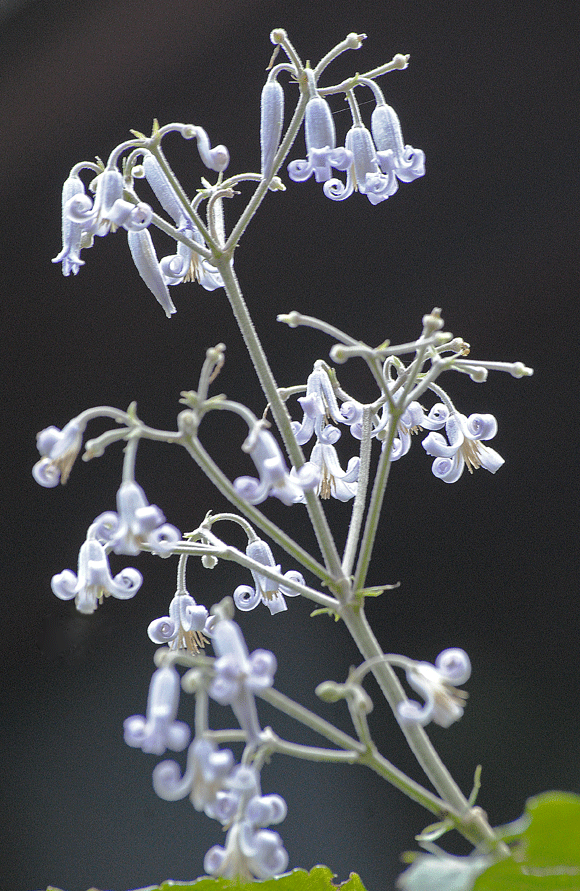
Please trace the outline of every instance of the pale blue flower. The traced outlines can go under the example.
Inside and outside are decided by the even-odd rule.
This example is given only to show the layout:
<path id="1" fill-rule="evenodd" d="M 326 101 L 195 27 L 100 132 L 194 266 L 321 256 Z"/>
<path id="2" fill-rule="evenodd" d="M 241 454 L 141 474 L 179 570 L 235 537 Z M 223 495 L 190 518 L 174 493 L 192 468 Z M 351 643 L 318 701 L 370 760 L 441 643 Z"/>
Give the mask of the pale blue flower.
<path id="1" fill-rule="evenodd" d="M 176 720 L 179 703 L 180 677 L 174 666 L 164 665 L 155 671 L 151 680 L 148 697 L 146 716 L 135 715 L 126 719 L 124 723 L 124 737 L 127 744 L 133 747 L 141 748 L 144 753 L 163 754 L 167 747 L 174 751 L 182 751 L 189 742 L 190 730 L 187 724 Z"/>
<path id="2" fill-rule="evenodd" d="M 253 609 L 262 601 L 267 607 L 272 615 L 287 609 L 284 596 L 298 596 L 299 593 L 277 582 L 258 572 L 251 570 L 254 581 L 255 589 L 248 586 L 238 586 L 234 592 L 233 598 L 236 605 L 241 611 L 249 611 Z M 281 573 L 280 565 L 275 564 L 272 552 L 268 544 L 259 538 L 248 543 L 246 550 L 247 556 L 256 561 Z M 293 569 L 284 574 L 285 578 L 302 584 L 306 583 L 301 573 Z"/>
<path id="3" fill-rule="evenodd" d="M 148 204 L 142 202 L 135 204 L 124 199 L 123 194 L 124 185 L 123 176 L 115 166 L 106 168 L 94 179 L 95 197 L 93 202 L 82 189 L 82 193 L 78 188 L 78 184 L 73 181 L 72 186 L 75 190 L 64 206 L 63 213 L 73 224 L 82 226 L 82 237 L 97 235 L 103 237 L 121 225 L 129 230 L 141 230 L 150 224 L 152 217 L 152 211 Z"/>
<path id="4" fill-rule="evenodd" d="M 224 287 L 223 279 L 217 268 L 195 251 L 182 242 L 178 240 L 176 254 L 163 257 L 159 264 L 165 282 L 169 286 L 191 281 L 197 281 L 206 290 L 211 291 Z M 191 240 L 203 246 L 206 245 L 193 221 L 189 220 L 180 225 L 180 230 Z"/>
<path id="5" fill-rule="evenodd" d="M 207 627 L 209 615 L 208 610 L 202 605 L 198 605 L 193 597 L 186 593 L 177 593 L 172 600 L 169 607 L 169 615 L 153 620 L 148 627 L 148 636 L 156 644 L 168 644 L 171 649 L 185 649 L 196 655 L 207 641 L 204 632 L 209 633 Z"/>
<path id="6" fill-rule="evenodd" d="M 323 187 L 324 194 L 333 200 L 345 200 L 356 190 L 365 195 L 373 205 L 385 200 L 396 192 L 398 188 L 397 180 L 393 171 L 389 169 L 386 173 L 381 172 L 375 146 L 370 132 L 361 124 L 354 124 L 347 134 L 346 141 L 346 149 L 352 154 L 352 164 L 348 166 L 346 184 L 337 179 L 328 180 Z"/>
<path id="7" fill-rule="evenodd" d="M 333 167 L 342 171 L 346 170 L 352 162 L 352 155 L 347 148 L 340 147 L 336 149 L 336 133 L 332 113 L 326 100 L 317 94 L 311 71 L 307 69 L 307 75 L 310 79 L 311 97 L 308 101 L 305 112 L 305 135 L 307 158 L 293 161 L 288 166 L 288 173 L 291 179 L 297 182 L 305 181 L 314 173 L 317 182 L 325 182 L 330 179 Z"/>
<path id="8" fill-rule="evenodd" d="M 125 568 L 113 578 L 110 571 L 108 558 L 102 543 L 92 536 L 94 530 L 92 526 L 89 530 L 89 536 L 80 548 L 77 574 L 68 569 L 54 576 L 51 581 L 52 592 L 60 599 L 65 600 L 75 599 L 76 608 L 79 612 L 87 614 L 93 613 L 104 596 L 112 596 L 118 599 L 130 599 L 137 593 L 143 581 L 141 573 L 130 567 Z"/>
<path id="9" fill-rule="evenodd" d="M 280 449 L 272 434 L 258 425 L 251 432 L 243 447 L 252 458 L 259 473 L 259 479 L 244 476 L 236 479 L 233 484 L 237 493 L 251 504 L 260 504 L 270 495 L 277 497 L 287 506 L 303 498 L 304 492 L 313 489 L 318 481 L 314 467 L 305 465 L 297 471 L 293 469 L 290 475 Z"/>
<path id="10" fill-rule="evenodd" d="M 371 130 L 377 150 L 377 157 L 381 168 L 384 173 L 393 172 L 400 181 L 409 182 L 425 174 L 425 156 L 423 151 L 404 144 L 399 118 L 393 108 L 388 105 L 383 101 L 378 103 L 371 116 Z"/>
<path id="11" fill-rule="evenodd" d="M 482 444 L 481 440 L 488 440 L 494 437 L 497 432 L 497 421 L 491 414 L 473 414 L 468 417 L 456 412 L 450 412 L 440 403 L 432 409 L 427 420 L 431 420 L 431 428 L 445 426 L 447 441 L 441 433 L 431 432 L 422 443 L 427 454 L 435 457 L 432 467 L 433 474 L 447 483 L 457 482 L 466 465 L 470 473 L 482 466 L 493 474 L 504 464 L 504 459 L 493 449 Z M 422 426 L 430 426 L 424 422 Z M 437 414 L 437 419 L 431 418 Z"/>
<path id="12" fill-rule="evenodd" d="M 227 785 L 238 799 L 237 813 L 228 832 L 224 846 L 214 846 L 207 853 L 204 860 L 204 867 L 209 875 L 246 880 L 270 878 L 285 871 L 288 863 L 288 855 L 279 834 L 263 827 L 284 821 L 287 811 L 286 803 L 280 795 L 261 795 L 259 776 L 255 767 L 239 765 L 227 781 Z"/>
<path id="13" fill-rule="evenodd" d="M 159 261 L 160 270 L 166 285 L 173 285 L 196 280 L 207 290 L 211 291 L 224 286 L 222 276 L 211 263 L 182 242 L 177 240 L 176 254 L 168 255 Z M 143 160 L 143 167 L 146 179 L 163 208 L 173 219 L 178 230 L 191 240 L 206 248 L 205 243 L 197 227 L 176 194 L 168 177 L 156 158 L 151 153 L 145 153 Z"/>
<path id="14" fill-rule="evenodd" d="M 62 250 L 51 262 L 56 263 L 62 262 L 62 271 L 64 276 L 77 275 L 81 265 L 84 265 L 84 261 L 80 259 L 80 251 L 83 246 L 83 222 L 74 222 L 68 214 L 69 201 L 80 195 L 85 195 L 84 185 L 80 177 L 75 174 L 71 174 L 64 183 L 62 195 Z"/>
<path id="15" fill-rule="evenodd" d="M 254 693 L 272 686 L 277 664 L 274 654 L 268 651 L 259 649 L 249 654 L 243 635 L 238 625 L 228 620 L 223 619 L 216 623 L 212 630 L 212 643 L 217 656 L 214 666 L 215 675 L 209 688 L 209 695 L 222 705 L 230 705 L 241 727 L 245 731 L 248 743 L 254 746 L 259 740 L 261 731 L 257 715 Z"/>
<path id="16" fill-rule="evenodd" d="M 425 725 L 431 721 L 445 728 L 462 718 L 468 694 L 464 691 L 456 689 L 456 684 L 461 684 L 468 680 L 471 674 L 471 665 L 468 656 L 462 649 L 450 648 L 441 652 L 433 665 L 426 662 L 416 662 L 409 665 L 406 670 L 408 684 L 426 700 L 422 707 L 416 702 L 408 700 L 400 704 L 398 708 L 399 715 L 404 721 Z"/>
<path id="17" fill-rule="evenodd" d="M 304 465 L 311 475 L 318 479 L 317 493 L 323 500 L 332 497 L 344 502 L 349 500 L 355 496 L 357 491 L 360 460 L 358 456 L 354 456 L 349 459 L 346 471 L 341 468 L 337 452 L 333 445 L 317 441 L 313 448 L 309 461 Z M 303 497 L 298 501 L 305 501 Z"/>
<path id="18" fill-rule="evenodd" d="M 37 434 L 37 447 L 41 457 L 40 461 L 35 464 L 32 470 L 34 480 L 44 487 L 54 487 L 61 483 L 66 483 L 81 446 L 84 429 L 75 417 L 66 424 L 62 430 L 54 426 L 46 428 Z"/>
<path id="19" fill-rule="evenodd" d="M 340 431 L 328 421 L 332 420 L 336 423 L 346 423 L 346 416 L 339 410 L 337 399 L 323 361 L 317 360 L 314 365 L 314 369 L 307 379 L 306 395 L 297 399 L 303 409 L 304 414 L 302 423 L 292 422 L 293 431 L 297 441 L 301 445 L 307 443 L 314 432 L 319 441 L 334 444 L 340 437 Z"/>
<path id="20" fill-rule="evenodd" d="M 170 760 L 163 761 L 156 766 L 153 772 L 153 784 L 155 792 L 160 798 L 170 801 L 180 800 L 188 794 L 195 809 L 203 812 L 212 819 L 216 819 L 225 824 L 229 822 L 235 814 L 238 799 L 224 786 L 234 766 L 234 757 L 230 749 L 218 749 L 215 743 L 203 738 L 197 738 L 189 746 L 186 771 L 182 776 L 178 763 Z"/>
<path id="21" fill-rule="evenodd" d="M 181 540 L 181 535 L 178 529 L 172 525 L 166 523 L 164 513 L 155 505 L 150 505 L 142 488 L 134 481 L 126 481 L 120 484 L 117 494 L 117 513 L 110 511 L 103 513 L 96 518 L 94 525 L 97 537 L 108 545 L 116 554 L 137 555 L 145 544 L 151 552 L 163 557 L 169 556 L 175 543 Z"/>

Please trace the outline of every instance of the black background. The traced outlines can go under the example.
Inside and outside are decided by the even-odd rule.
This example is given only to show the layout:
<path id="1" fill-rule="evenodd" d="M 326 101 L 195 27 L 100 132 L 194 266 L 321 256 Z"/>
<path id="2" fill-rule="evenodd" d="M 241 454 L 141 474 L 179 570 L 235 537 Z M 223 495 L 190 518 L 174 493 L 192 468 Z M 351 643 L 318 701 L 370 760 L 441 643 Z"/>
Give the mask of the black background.
<path id="1" fill-rule="evenodd" d="M 373 67 L 400 51 L 412 54 L 410 68 L 383 78 L 386 97 L 400 113 L 406 142 L 426 150 L 427 174 L 375 208 L 359 194 L 340 204 L 328 201 L 312 181 L 268 198 L 237 251 L 238 274 L 280 384 L 304 382 L 315 358 L 326 358 L 330 344 L 324 336 L 277 325 L 276 314 L 296 308 L 326 319 L 368 342 L 408 340 L 418 335 L 422 314 L 440 305 L 448 328 L 472 344 L 472 357 L 523 361 L 537 372 L 521 382 L 500 374 L 479 386 L 456 374 L 443 382 L 461 411 L 495 413 L 500 427 L 494 445 L 507 462 L 494 477 L 482 470 L 450 487 L 434 479 L 419 441 L 393 472 L 370 583 L 401 581 L 401 585 L 368 609 L 384 649 L 431 661 L 446 646 L 464 646 L 474 662 L 467 715 L 447 732 L 435 727 L 430 735 L 467 794 L 476 764 L 484 765 L 480 801 L 495 825 L 518 817 L 526 797 L 549 787 L 580 792 L 577 539 L 578 293 L 578 16 L 574 0 L 547 2 L 267 2 L 263 0 L 96 0 L 90 3 L 36 1 L 5 16 L 0 34 L 0 162 L 4 399 L 3 422 L 2 667 L 0 889 L 36 891 L 50 883 L 71 891 L 94 886 L 115 891 L 199 875 L 205 850 L 223 838 L 220 829 L 185 803 L 157 800 L 149 779 L 155 760 L 123 745 L 123 718 L 144 711 L 154 648 L 144 633 L 149 620 L 165 613 L 174 589 L 174 561 L 137 558 L 146 582 L 134 601 L 108 601 L 90 618 L 50 594 L 50 576 L 74 565 L 86 528 L 97 514 L 112 507 L 120 473 L 119 447 L 92 463 L 77 462 L 67 487 L 44 491 L 32 481 L 36 430 L 65 422 L 88 405 L 138 403 L 141 417 L 154 426 L 173 428 L 180 390 L 194 387 L 206 347 L 225 341 L 228 361 L 216 388 L 261 410 L 260 394 L 223 294 L 188 285 L 171 291 L 179 311 L 169 322 L 132 267 L 123 232 L 98 241 L 77 278 L 64 279 L 50 260 L 60 250 L 60 190 L 72 164 L 107 154 L 133 128 L 148 131 L 153 118 L 199 123 L 232 153 L 231 172 L 257 169 L 259 96 L 270 54 L 269 31 L 283 25 L 303 57 L 315 61 L 351 30 L 369 34 L 362 49 L 339 60 L 328 80 Z M 371 891 L 393 887 L 399 857 L 431 817 L 363 770 L 277 760 L 263 772 L 263 788 L 286 796 L 290 814 L 280 828 L 293 866 L 330 865 L 342 880 L 357 870 Z M 264 608 L 241 619 L 250 647 L 274 647 L 280 664 L 276 685 L 349 729 L 342 706 L 317 705 L 312 690 L 324 678 L 342 679 L 358 656 L 340 627 L 323 618 L 308 620 L 309 605 L 294 599 L 286 613 L 271 618 Z M 208 510 L 225 506 L 184 453 L 146 443 L 139 452 L 138 477 L 149 495 L 182 530 L 194 527 Z M 244 429 L 222 418 L 208 421 L 205 441 L 232 478 L 251 469 L 238 449 Z M 250 579 L 226 566 L 207 571 L 191 566 L 190 592 L 207 606 Z M 383 753 L 421 779 L 392 719 L 375 714 L 373 725 Z M 174 137 L 166 149 L 191 194 L 204 174 L 193 146 Z M 362 399 L 375 397 L 360 364 L 340 369 L 341 383 Z M 301 509 L 267 503 L 269 516 L 291 522 L 308 545 Z M 340 525 L 349 508 L 332 502 L 329 519 Z M 337 105 L 336 128 L 344 136 L 350 116 Z M 281 734 L 308 741 L 290 725 L 275 723 Z"/>

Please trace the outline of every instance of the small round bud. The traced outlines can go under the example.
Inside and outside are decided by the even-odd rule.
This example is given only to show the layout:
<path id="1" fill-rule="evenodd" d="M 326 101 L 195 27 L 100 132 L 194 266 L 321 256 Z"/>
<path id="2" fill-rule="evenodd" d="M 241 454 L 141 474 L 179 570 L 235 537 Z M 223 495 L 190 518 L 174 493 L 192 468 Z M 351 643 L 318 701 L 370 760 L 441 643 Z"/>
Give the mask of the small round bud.
<path id="1" fill-rule="evenodd" d="M 331 681 L 327 681 L 319 684 L 315 689 L 315 694 L 321 699 L 326 702 L 336 702 L 345 697 L 344 686 Z"/>
<path id="2" fill-rule="evenodd" d="M 520 378 L 526 376 L 531 376 L 533 373 L 533 369 L 527 367 L 521 362 L 513 363 L 511 374 L 516 378 Z"/>
<path id="3" fill-rule="evenodd" d="M 332 361 L 338 364 L 344 364 L 347 360 L 347 356 L 344 349 L 343 345 L 337 344 L 331 348 L 330 353 L 330 357 Z"/>
<path id="4" fill-rule="evenodd" d="M 345 42 L 348 48 L 353 49 L 358 49 L 362 46 L 362 42 L 366 39 L 367 35 L 363 33 L 359 34 L 352 32 L 346 36 Z"/>
<path id="5" fill-rule="evenodd" d="M 405 69 L 408 65 L 410 57 L 408 54 L 396 54 L 393 58 L 392 62 L 396 68 L 401 70 Z"/>
<path id="6" fill-rule="evenodd" d="M 488 376 L 488 372 L 487 369 L 481 366 L 476 366 L 478 367 L 473 367 L 470 371 L 469 376 L 471 380 L 478 383 L 482 383 L 486 381 Z"/>
<path id="7" fill-rule="evenodd" d="M 444 323 L 441 317 L 441 310 L 438 308 L 434 308 L 431 313 L 423 316 L 422 323 L 424 327 L 426 337 L 442 329 Z"/>
<path id="8" fill-rule="evenodd" d="M 277 321 L 285 323 L 291 328 L 295 328 L 299 326 L 301 315 L 296 311 L 292 311 L 287 314 L 279 314 L 277 317 Z"/>
<path id="9" fill-rule="evenodd" d="M 277 45 L 283 42 L 287 37 L 287 32 L 283 29 L 274 29 L 270 35 L 270 39 L 273 45 Z"/>
<path id="10" fill-rule="evenodd" d="M 177 421 L 180 432 L 188 436 L 193 436 L 197 433 L 198 423 L 198 419 L 195 413 L 190 410 L 183 410 L 178 416 Z"/>

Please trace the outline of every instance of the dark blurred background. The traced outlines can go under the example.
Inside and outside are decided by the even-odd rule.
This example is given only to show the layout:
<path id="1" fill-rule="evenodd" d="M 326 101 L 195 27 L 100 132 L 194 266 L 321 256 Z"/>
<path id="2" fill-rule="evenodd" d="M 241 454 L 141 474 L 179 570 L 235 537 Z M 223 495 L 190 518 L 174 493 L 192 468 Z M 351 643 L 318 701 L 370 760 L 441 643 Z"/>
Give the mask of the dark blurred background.
<path id="1" fill-rule="evenodd" d="M 492 374 L 484 387 L 455 374 L 442 382 L 462 412 L 492 412 L 500 425 L 493 445 L 507 461 L 495 477 L 482 470 L 450 487 L 435 479 L 419 441 L 394 470 L 370 583 L 402 582 L 372 605 L 368 611 L 384 649 L 431 661 L 444 646 L 463 646 L 475 665 L 466 717 L 447 731 L 434 727 L 431 736 L 467 794 L 477 763 L 484 765 L 479 802 L 496 825 L 518 817 L 527 797 L 550 787 L 580 792 L 578 634 L 578 473 L 576 415 L 578 408 L 578 7 L 572 0 L 468 3 L 458 1 L 284 2 L 261 0 L 40 0 L 4 2 L 0 14 L 0 160 L 4 399 L 3 428 L 5 491 L 0 594 L 3 600 L 0 879 L 2 891 L 38 891 L 50 883 L 68 891 L 94 887 L 119 891 L 200 874 L 205 850 L 223 838 L 220 828 L 184 802 L 167 803 L 155 797 L 149 776 L 157 760 L 123 744 L 122 721 L 145 708 L 154 647 L 144 632 L 149 621 L 165 613 L 174 590 L 175 560 L 136 559 L 146 579 L 137 597 L 126 603 L 110 599 L 89 618 L 51 595 L 50 576 L 75 565 L 86 528 L 98 513 L 112 508 L 120 476 L 120 448 L 73 470 L 68 486 L 44 491 L 31 478 L 37 430 L 64 423 L 88 405 L 138 403 L 141 417 L 154 426 L 173 428 L 181 389 L 194 388 L 206 347 L 224 340 L 228 359 L 216 388 L 262 411 L 262 401 L 224 295 L 189 285 L 171 291 L 179 311 L 169 322 L 132 267 L 123 231 L 97 242 L 77 277 L 64 278 L 50 260 L 59 252 L 61 186 L 74 162 L 106 156 L 133 128 L 148 132 L 152 119 L 198 123 L 231 150 L 230 172 L 255 170 L 259 162 L 259 97 L 271 51 L 270 29 L 285 26 L 302 57 L 316 61 L 351 30 L 369 34 L 362 49 L 339 60 L 325 83 L 387 61 L 397 52 L 411 53 L 411 67 L 382 79 L 387 98 L 400 114 L 406 142 L 426 151 L 428 174 L 375 208 L 359 194 L 335 204 L 312 181 L 269 196 L 237 252 L 237 271 L 280 384 L 304 382 L 315 358 L 326 358 L 331 343 L 320 334 L 280 326 L 275 314 L 295 309 L 320 316 L 369 343 L 417 337 L 423 313 L 442 306 L 446 327 L 472 344 L 472 357 L 523 361 L 536 369 L 530 380 Z M 290 813 L 280 828 L 294 867 L 327 863 L 343 881 L 354 869 L 372 891 L 393 887 L 401 853 L 431 817 L 365 771 L 277 760 L 263 772 L 263 788 L 286 796 Z M 264 607 L 240 619 L 250 647 L 272 647 L 278 654 L 277 686 L 349 729 L 344 707 L 317 704 L 312 688 L 326 678 L 342 680 L 358 656 L 341 627 L 324 618 L 309 619 L 310 605 L 293 599 L 286 613 L 271 618 Z M 185 454 L 145 442 L 139 453 L 137 475 L 149 495 L 183 531 L 197 525 L 207 510 L 225 507 Z M 232 478 L 251 469 L 239 450 L 243 429 L 219 419 L 209 419 L 204 440 Z M 189 591 L 208 606 L 251 578 L 227 566 L 210 572 L 191 565 Z M 422 780 L 393 720 L 376 713 L 373 726 L 384 754 Z M 193 145 L 172 137 L 165 148 L 190 195 L 204 173 Z M 341 383 L 362 399 L 375 397 L 361 363 L 340 368 Z M 302 507 L 264 506 L 273 519 L 290 520 L 306 545 Z M 332 502 L 328 517 L 337 525 L 348 515 L 348 506 Z M 337 130 L 344 137 L 350 116 L 335 102 Z M 279 732 L 303 741 L 310 738 L 282 721 Z M 468 848 L 449 837 L 450 850 L 463 854 Z M 233 219 L 243 204 L 238 198 L 226 211 Z M 292 157 L 303 157 L 301 136 Z"/>

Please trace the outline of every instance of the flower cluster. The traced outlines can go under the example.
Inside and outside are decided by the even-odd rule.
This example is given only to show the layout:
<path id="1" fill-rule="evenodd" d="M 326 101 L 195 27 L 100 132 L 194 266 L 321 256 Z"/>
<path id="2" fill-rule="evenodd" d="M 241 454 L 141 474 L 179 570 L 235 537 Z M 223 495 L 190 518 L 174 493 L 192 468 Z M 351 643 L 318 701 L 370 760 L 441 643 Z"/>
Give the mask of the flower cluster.
<path id="1" fill-rule="evenodd" d="M 352 116 L 352 126 L 347 133 L 344 147 L 337 147 L 334 120 L 329 104 L 318 87 L 312 69 L 307 69 L 309 97 L 305 114 L 306 159 L 292 161 L 288 166 L 289 177 L 297 182 L 306 181 L 313 173 L 317 182 L 324 182 L 323 193 L 332 200 L 343 200 L 350 197 L 356 189 L 375 205 L 392 196 L 398 190 L 398 181 L 409 182 L 425 174 L 425 157 L 423 152 L 404 144 L 399 119 L 393 108 L 386 104 L 383 93 L 374 81 L 363 77 L 358 78 L 356 85 L 370 87 L 375 97 L 376 105 L 372 114 L 370 132 L 363 124 L 353 88 L 346 92 Z M 346 172 L 346 182 L 331 177 L 332 168 Z M 407 61 L 402 57 L 400 67 L 405 67 Z"/>
<path id="2" fill-rule="evenodd" d="M 279 833 L 263 828 L 283 821 L 287 811 L 285 800 L 279 795 L 261 795 L 259 776 L 255 768 L 239 765 L 227 781 L 227 787 L 237 803 L 236 814 L 226 836 L 225 846 L 213 846 L 205 856 L 204 867 L 209 875 L 241 879 L 266 879 L 284 872 L 288 863 L 288 856 Z"/>
<path id="3" fill-rule="evenodd" d="M 81 250 L 92 246 L 95 235 L 104 236 L 121 226 L 127 230 L 129 249 L 138 272 L 169 317 L 176 311 L 167 287 L 183 282 L 196 280 L 208 291 L 223 287 L 223 280 L 209 260 L 209 250 L 198 225 L 199 219 L 192 204 L 181 198 L 175 187 L 175 180 L 158 147 L 162 136 L 168 132 L 177 131 L 186 139 L 196 138 L 201 158 L 207 168 L 220 173 L 229 165 L 229 154 L 225 146 L 210 147 L 209 139 L 203 128 L 190 125 L 174 124 L 160 129 L 156 128 L 150 140 L 141 137 L 118 146 L 111 154 L 105 168 L 92 163 L 76 164 L 63 187 L 62 202 L 62 249 L 52 262 L 62 264 L 63 275 L 77 274 L 84 262 L 80 257 Z M 163 209 L 173 220 L 173 227 L 157 217 L 148 203 L 139 200 L 135 193 L 135 178 L 144 177 Z M 158 260 L 149 229 L 152 221 L 172 234 L 176 242 L 176 252 Z M 90 184 L 94 199 L 87 196 L 80 172 L 85 169 L 97 174 Z M 127 149 L 133 150 L 123 175 L 117 166 L 122 152 Z"/>
<path id="4" fill-rule="evenodd" d="M 203 729 L 196 719 L 196 736 L 189 746 L 186 769 L 182 776 L 178 763 L 168 760 L 158 763 L 153 772 L 153 787 L 158 796 L 168 801 L 176 801 L 188 795 L 195 809 L 220 822 L 228 831 L 224 847 L 214 846 L 207 853 L 204 866 L 209 874 L 223 877 L 268 878 L 283 871 L 289 859 L 279 835 L 264 827 L 281 822 L 286 817 L 286 802 L 278 795 L 261 795 L 259 771 L 254 765 L 237 764 L 230 749 L 221 749 L 204 735 Z M 253 693 L 271 685 L 276 666 L 273 655 L 265 651 L 256 651 L 250 655 L 239 627 L 222 616 L 209 631 L 217 657 L 213 662 L 209 687 L 201 674 L 199 683 L 219 704 L 231 706 L 244 732 L 247 746 L 252 747 L 259 743 L 260 733 Z M 180 752 L 187 746 L 190 736 L 189 726 L 176 719 L 179 703 L 180 677 L 169 660 L 154 672 L 151 680 L 146 715 L 134 715 L 124 722 L 125 743 L 148 753 L 163 754 L 167 748 Z"/>
<path id="5" fill-rule="evenodd" d="M 189 796 L 195 809 L 220 822 L 228 831 L 224 846 L 213 846 L 206 854 L 204 866 L 209 875 L 252 880 L 269 878 L 284 871 L 289 860 L 279 835 L 264 827 L 282 822 L 286 816 L 287 808 L 284 799 L 277 794 L 261 795 L 259 774 L 255 767 L 235 764 L 234 757 L 230 749 L 221 750 L 210 740 L 201 737 L 195 739 L 189 747 L 186 770 L 182 777 L 178 764 L 173 761 L 163 761 L 153 770 L 153 784 L 157 795 L 165 800 L 174 801 Z"/>
<path id="6" fill-rule="evenodd" d="M 113 578 L 109 567 L 108 554 L 112 551 L 118 554 L 137 555 L 145 547 L 157 555 L 164 557 L 169 556 L 175 543 L 180 540 L 181 534 L 175 527 L 165 522 L 165 516 L 156 505 L 149 505 L 142 489 L 137 483 L 128 481 L 121 484 L 117 494 L 118 513 L 106 512 L 98 516 L 89 528 L 86 539 L 79 552 L 77 575 L 68 569 L 54 576 L 51 583 L 52 589 L 56 596 L 64 600 L 75 599 L 77 609 L 84 613 L 93 613 L 105 595 L 126 600 L 134 596 L 142 584 L 142 576 L 136 569 L 126 568 Z"/>
<path id="7" fill-rule="evenodd" d="M 208 392 L 224 361 L 223 343 L 207 351 L 197 390 L 185 391 L 176 431 L 156 431 L 139 421 L 134 404 L 125 412 L 108 407 L 87 410 L 61 428 L 47 427 L 36 436 L 40 458 L 32 470 L 38 484 L 50 488 L 67 482 L 90 418 L 108 417 L 122 426 L 86 443 L 85 460 L 102 454 L 111 443 L 124 441 L 122 480 L 116 495 L 117 510 L 97 515 L 79 551 L 77 574 L 67 569 L 51 578 L 54 594 L 89 615 L 106 596 L 129 600 L 142 586 L 142 574 L 130 566 L 112 576 L 109 555 L 138 556 L 143 550 L 164 558 L 179 553 L 176 590 L 166 614 L 148 623 L 148 638 L 166 648 L 157 652 L 144 715 L 129 716 L 123 724 L 126 744 L 151 754 L 188 750 L 185 772 L 172 759 L 161 762 L 153 771 L 153 789 L 168 802 L 189 796 L 194 808 L 219 822 L 227 832 L 224 844 L 212 847 L 205 856 L 205 870 L 212 876 L 243 880 L 266 879 L 285 871 L 289 858 L 279 834 L 268 828 L 286 818 L 286 804 L 279 795 L 262 795 L 260 770 L 277 751 L 300 758 L 367 765 L 437 813 L 450 814 L 458 829 L 474 812 L 427 744 L 413 747 L 438 796 L 393 768 L 374 745 L 366 718 L 374 704 L 360 682 L 372 670 L 393 707 L 409 739 L 422 740 L 422 727 L 431 722 L 447 728 L 462 717 L 468 694 L 457 687 L 470 678 L 470 661 L 463 649 L 445 649 L 432 664 L 383 653 L 364 616 L 364 601 L 393 585 L 368 586 L 367 576 L 391 464 L 409 453 L 413 435 L 425 432 L 422 444 L 437 478 L 450 484 L 481 466 L 494 474 L 505 462 L 488 444 L 499 428 L 493 414 L 460 414 L 437 380 L 449 368 L 482 382 L 490 369 L 509 371 L 515 378 L 533 373 L 521 364 L 469 361 L 469 344 L 444 331 L 440 309 L 424 316 L 421 335 L 410 343 L 372 348 L 324 322 L 295 312 L 278 318 L 291 326 L 310 325 L 337 339 L 329 354 L 337 365 L 354 356 L 365 361 L 379 391 L 374 402 L 364 405 L 341 389 L 332 367 L 318 359 L 306 383 L 281 390 L 272 376 L 234 272 L 233 259 L 241 237 L 267 193 L 285 191 L 279 175 L 303 123 L 306 157 L 288 162 L 287 173 L 294 183 L 314 178 L 329 199 L 340 202 L 358 191 L 376 206 L 425 173 L 425 153 L 404 142 L 399 119 L 376 82 L 381 75 L 406 68 L 409 57 L 398 54 L 390 62 L 331 86 L 321 86 L 322 74 L 340 53 L 361 48 L 365 35 L 351 33 L 315 66 L 304 65 L 282 28 L 270 34 L 276 47 L 261 96 L 260 172 L 225 176 L 231 158 L 225 145 L 212 146 L 204 128 L 188 124 L 154 125 L 150 138 L 138 133 L 115 148 L 105 162 L 75 164 L 64 184 L 62 196 L 62 249 L 54 259 L 65 276 L 77 275 L 95 238 L 124 229 L 136 269 L 169 318 L 176 311 L 169 288 L 196 280 L 206 291 L 225 290 L 268 402 L 261 421 L 246 405 Z M 328 702 L 346 698 L 356 739 L 272 688 L 278 662 L 271 651 L 259 648 L 250 653 L 229 597 L 209 610 L 188 593 L 184 575 L 189 558 L 211 569 L 224 558 L 250 570 L 254 585 L 236 586 L 232 601 L 244 613 L 263 603 L 272 615 L 287 609 L 285 597 L 303 594 L 323 612 L 342 619 L 361 653 L 374 654 L 350 673 L 346 684 L 323 682 L 316 693 Z M 142 438 L 183 446 L 240 513 L 211 513 L 184 539 L 134 479 L 137 448 Z M 202 446 L 197 433 L 204 415 L 215 409 L 234 412 L 250 430 L 242 447 L 256 466 L 257 477 L 239 476 L 231 483 Z M 467 886 L 482 870 L 488 854 L 472 858 L 420 858 L 402 877 L 399 887 L 411 890 L 443 879 Z M 216 175 L 189 198 L 168 163 L 160 145 L 169 132 L 196 142 L 202 164 Z M 270 496 L 288 505 L 305 502 L 319 552 L 314 556 L 257 508 Z M 312 747 L 282 739 L 260 725 L 256 700 L 259 696 L 336 747 Z M 322 500 L 354 502 L 343 551 L 332 533 Z M 243 183 L 253 183 L 254 192 L 227 235 L 223 207 Z M 254 532 L 256 526 L 316 579 L 312 588 L 296 569 L 283 573 L 267 541 Z M 216 537 L 214 522 L 235 521 L 248 537 L 245 553 Z M 345 96 L 352 120 L 339 146 L 329 96 Z M 230 708 L 238 724 L 231 730 L 209 728 L 210 700 Z M 194 729 L 177 718 L 181 689 L 196 694 Z M 284 134 L 285 92 L 278 78 L 289 76 L 299 96 Z M 336 446 L 346 426 L 356 450 L 343 469 Z M 155 226 L 175 243 L 170 252 L 159 260 L 151 232 Z M 392 667 L 405 670 L 407 683 L 424 701 L 410 700 L 394 682 Z M 371 91 L 374 107 L 367 128 L 357 96 L 360 89 Z M 302 420 L 290 420 L 284 402 L 297 395 Z M 271 417 L 286 447 L 289 465 L 265 417 Z M 493 833 L 482 817 L 480 827 L 486 853 Z M 136 194 L 140 181 L 163 215 Z M 244 744 L 239 764 L 223 743 Z M 200 653 L 210 641 L 216 658 Z M 473 820 L 466 837 L 473 839 L 478 831 Z M 288 61 L 274 65 L 280 48 Z M 420 402 L 426 398 L 436 403 L 428 410 Z M 181 679 L 176 664 L 190 669 Z"/>

